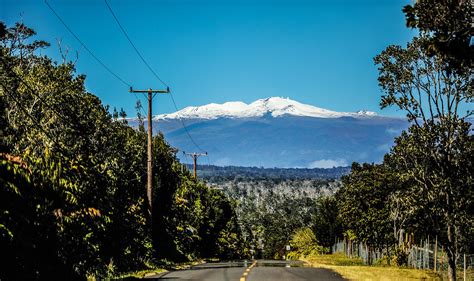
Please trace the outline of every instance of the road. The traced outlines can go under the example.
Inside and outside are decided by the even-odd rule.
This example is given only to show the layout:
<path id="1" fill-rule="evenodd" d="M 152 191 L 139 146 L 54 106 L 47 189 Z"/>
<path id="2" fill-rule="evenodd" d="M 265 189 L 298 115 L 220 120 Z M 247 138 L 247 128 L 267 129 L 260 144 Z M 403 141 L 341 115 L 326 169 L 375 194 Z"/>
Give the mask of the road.
<path id="1" fill-rule="evenodd" d="M 193 267 L 187 270 L 174 271 L 155 276 L 151 276 L 146 279 L 153 280 L 187 280 L 198 281 L 202 280 L 209 281 L 301 281 L 306 281 L 323 280 L 334 281 L 345 280 L 336 273 L 327 269 L 306 267 L 303 262 L 292 261 L 288 261 L 259 260 L 254 263 L 250 262 L 237 261 L 233 262 L 208 263 Z"/>

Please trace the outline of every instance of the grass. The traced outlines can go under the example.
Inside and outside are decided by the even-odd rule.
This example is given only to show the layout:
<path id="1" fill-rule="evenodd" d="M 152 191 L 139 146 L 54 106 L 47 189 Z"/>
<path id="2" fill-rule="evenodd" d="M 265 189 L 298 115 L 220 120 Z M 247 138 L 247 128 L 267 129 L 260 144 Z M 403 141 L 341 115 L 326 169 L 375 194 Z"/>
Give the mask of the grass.
<path id="1" fill-rule="evenodd" d="M 414 280 L 443 280 L 436 273 L 427 270 L 423 270 L 400 268 L 393 266 L 376 266 L 378 265 L 370 266 L 364 265 L 360 258 L 351 258 L 347 257 L 343 254 L 333 254 L 327 255 L 313 256 L 304 260 L 313 266 L 331 269 L 338 273 L 345 278 L 351 280 L 359 280 L 374 281 L 385 280 L 389 281 Z"/>
<path id="2" fill-rule="evenodd" d="M 150 275 L 160 274 L 161 273 L 166 272 L 169 270 L 179 270 L 188 268 L 195 265 L 201 264 L 206 261 L 202 260 L 198 260 L 194 261 L 186 262 L 176 264 L 174 263 L 164 261 L 163 266 L 166 268 L 156 268 L 143 270 L 139 271 L 129 272 L 115 277 L 114 280 L 132 280 L 141 279 L 146 277 Z M 211 259 L 209 260 L 205 260 L 208 261 L 215 261 Z"/>
<path id="3" fill-rule="evenodd" d="M 152 275 L 162 273 L 168 271 L 164 269 L 150 269 L 148 270 L 144 270 L 132 272 L 130 272 L 126 274 L 121 275 L 116 279 L 131 279 L 129 280 L 136 279 L 140 279 L 145 277 L 149 275 Z"/>

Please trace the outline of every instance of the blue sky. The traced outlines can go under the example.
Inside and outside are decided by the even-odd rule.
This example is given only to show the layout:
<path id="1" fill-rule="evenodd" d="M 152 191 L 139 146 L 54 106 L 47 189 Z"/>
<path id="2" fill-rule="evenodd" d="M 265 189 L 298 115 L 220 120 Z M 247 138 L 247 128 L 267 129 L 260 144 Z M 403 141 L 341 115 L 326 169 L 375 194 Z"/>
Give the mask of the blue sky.
<path id="1" fill-rule="evenodd" d="M 135 44 L 152 67 L 172 89 L 179 108 L 187 106 L 240 100 L 248 103 L 260 98 L 280 96 L 332 110 L 345 111 L 371 110 L 384 115 L 399 116 L 404 114 L 393 109 L 380 111 L 378 104 L 381 92 L 377 83 L 377 69 L 371 59 L 391 43 L 405 45 L 415 33 L 405 27 L 404 16 L 400 9 L 412 0 L 377 1 L 373 0 L 327 0 L 323 1 L 285 0 L 257 0 L 185 1 L 177 0 L 135 1 L 109 0 L 110 5 Z M 49 0 L 50 4 L 88 47 L 106 64 L 125 80 L 136 88 L 163 88 L 140 60 L 126 40 L 103 1 L 94 0 L 76 1 Z M 59 55 L 56 40 L 62 38 L 62 44 L 70 48 L 70 53 L 79 52 L 77 71 L 87 75 L 86 86 L 89 91 L 99 96 L 105 104 L 126 110 L 129 115 L 135 115 L 135 96 L 127 92 L 128 88 L 102 68 L 70 34 L 41 0 L 0 0 L 0 19 L 10 25 L 21 19 L 38 32 L 38 38 L 50 42 L 52 46 L 43 53 L 58 59 Z M 163 95 L 155 98 L 154 113 L 166 113 L 175 111 L 170 98 Z"/>

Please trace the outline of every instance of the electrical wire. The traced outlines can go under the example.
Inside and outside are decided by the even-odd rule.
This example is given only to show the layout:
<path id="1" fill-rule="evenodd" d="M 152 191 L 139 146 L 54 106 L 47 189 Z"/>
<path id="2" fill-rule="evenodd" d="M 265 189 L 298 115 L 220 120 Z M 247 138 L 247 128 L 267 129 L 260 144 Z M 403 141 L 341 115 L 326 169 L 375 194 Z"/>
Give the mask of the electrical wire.
<path id="1" fill-rule="evenodd" d="M 207 158 L 207 160 L 209 167 L 212 166 L 211 163 L 210 158 L 208 154 L 206 154 Z"/>
<path id="2" fill-rule="evenodd" d="M 204 150 L 199 146 L 191 135 L 183 119 L 178 115 L 177 116 L 181 123 L 183 128 L 185 131 L 188 137 L 191 141 L 196 147 L 197 148 L 202 152 L 207 152 Z M 174 106 L 177 112 L 178 111 L 179 111 L 174 98 L 171 91 L 170 92 L 170 96 L 172 100 Z"/>
<path id="3" fill-rule="evenodd" d="M 168 84 L 163 81 L 148 63 L 144 58 L 129 36 L 120 22 L 118 18 L 113 11 L 107 0 L 104 0 L 105 3 L 108 9 L 112 15 L 118 25 L 120 29 L 131 45 L 141 60 L 147 67 L 154 76 L 165 86 L 169 89 L 170 88 Z M 186 133 L 188 137 L 197 149 L 198 148 L 201 152 L 205 152 L 197 143 L 191 135 L 186 125 L 183 120 L 179 115 L 178 118 L 180 121 L 182 126 Z M 174 98 L 173 94 L 171 90 L 169 90 L 169 94 L 171 98 L 173 104 L 176 111 L 179 111 L 178 107 Z"/>
<path id="4" fill-rule="evenodd" d="M 142 61 L 152 73 L 164 86 L 169 87 L 157 74 L 151 67 L 144 58 L 130 38 L 118 19 L 112 9 L 107 0 L 104 0 L 105 3 L 108 9 L 114 18 L 119 27 L 135 51 Z"/>
<path id="5" fill-rule="evenodd" d="M 183 150 L 183 156 L 184 154 L 186 161 L 185 159 L 186 163 L 184 164 L 189 165 L 187 164 L 191 163 L 191 160 L 190 162 L 188 156 Z"/>
<path id="6" fill-rule="evenodd" d="M 68 31 L 82 46 L 101 66 L 119 81 L 128 87 L 131 87 L 131 84 L 127 82 L 121 77 L 109 68 L 103 61 L 98 58 L 72 30 L 46 0 L 44 2 L 55 15 Z M 141 105 L 140 106 L 139 111 L 140 109 L 142 113 L 145 117 L 147 115 L 145 111 Z M 134 93 L 136 100 L 140 100 L 140 98 Z"/>
<path id="7" fill-rule="evenodd" d="M 128 87 L 131 87 L 131 84 L 126 82 L 126 81 L 117 74 L 114 72 L 103 62 L 95 55 L 71 29 L 53 8 L 48 2 L 47 0 L 44 0 L 45 3 L 58 19 L 64 26 L 68 31 L 82 46 L 101 66 L 117 79 L 121 82 Z"/>

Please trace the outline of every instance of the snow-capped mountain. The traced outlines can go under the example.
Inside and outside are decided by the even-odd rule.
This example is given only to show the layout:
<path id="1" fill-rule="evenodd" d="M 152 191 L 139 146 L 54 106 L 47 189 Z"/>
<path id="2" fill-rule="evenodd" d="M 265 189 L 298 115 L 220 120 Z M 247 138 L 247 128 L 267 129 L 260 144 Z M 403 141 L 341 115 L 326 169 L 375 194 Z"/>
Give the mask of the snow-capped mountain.
<path id="1" fill-rule="evenodd" d="M 335 166 L 349 166 L 353 161 L 364 162 L 381 162 L 384 154 L 388 152 L 396 136 L 409 125 L 405 119 L 380 116 L 372 112 L 362 111 L 352 113 L 331 111 L 285 98 L 272 97 L 258 100 L 249 104 L 241 102 L 229 102 L 221 104 L 212 104 L 196 107 L 189 107 L 174 113 L 154 116 L 154 124 L 155 132 L 161 131 L 170 144 L 182 151 L 199 151 L 189 136 L 204 150 L 208 152 L 211 164 L 222 166 L 300 167 L 311 168 L 329 168 Z M 135 119 L 128 119 L 132 127 L 138 125 Z M 177 153 L 183 162 L 187 160 L 182 153 Z M 183 121 L 186 125 L 186 129 L 183 128 Z M 207 159 L 200 159 L 206 163 Z"/>
<path id="2" fill-rule="evenodd" d="M 266 115 L 270 115 L 274 117 L 289 116 L 314 117 L 317 118 L 329 118 L 350 117 L 359 118 L 376 116 L 376 113 L 367 111 L 361 111 L 354 113 L 333 111 L 301 103 L 288 98 L 274 97 L 264 99 L 260 99 L 249 104 L 238 101 L 232 102 L 228 102 L 221 104 L 212 103 L 207 105 L 195 107 L 187 107 L 174 113 L 156 116 L 155 119 L 174 119 L 178 118 L 189 119 L 209 119 L 207 120 L 222 118 L 248 118 L 261 117 Z"/>

